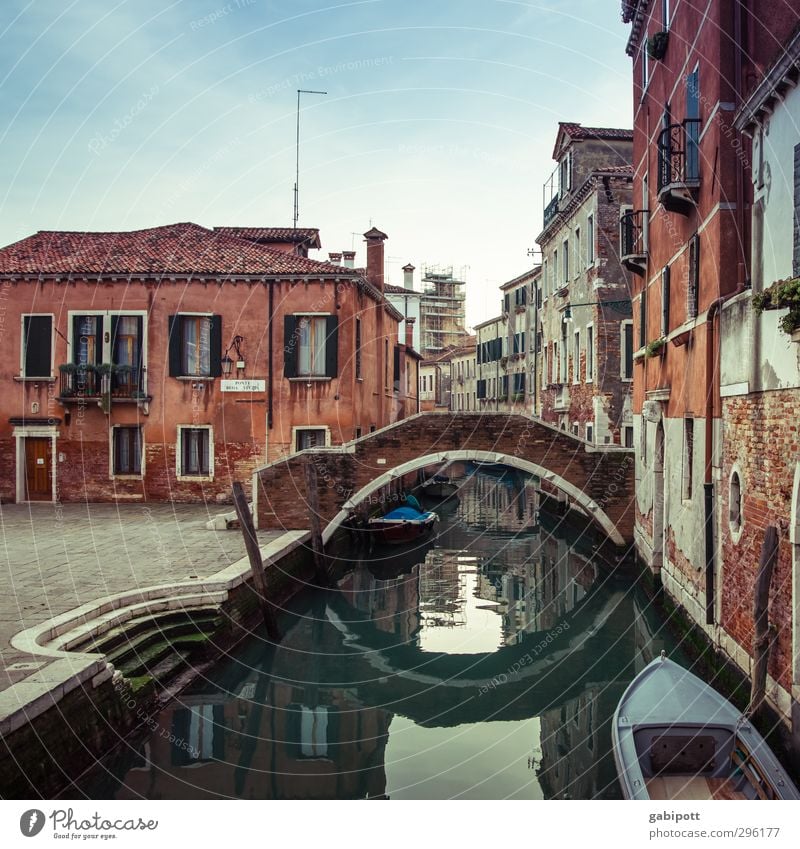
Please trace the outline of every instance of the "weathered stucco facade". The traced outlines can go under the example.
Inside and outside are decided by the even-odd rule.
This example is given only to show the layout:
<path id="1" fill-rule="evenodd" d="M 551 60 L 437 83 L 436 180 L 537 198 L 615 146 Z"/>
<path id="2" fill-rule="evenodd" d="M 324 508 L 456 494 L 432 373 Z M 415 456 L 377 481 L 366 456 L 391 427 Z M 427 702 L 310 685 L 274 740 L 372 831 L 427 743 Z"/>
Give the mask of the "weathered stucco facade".
<path id="1" fill-rule="evenodd" d="M 382 294 L 383 235 L 368 234 L 368 278 L 351 269 L 306 258 L 289 241 L 283 251 L 254 239 L 211 231 L 191 223 L 126 233 L 40 233 L 0 251 L 0 296 L 4 329 L 0 345 L 6 369 L 0 419 L 0 498 L 7 501 L 137 500 L 228 501 L 232 480 L 248 482 L 255 467 L 312 444 L 337 445 L 417 411 L 417 358 L 397 337 L 399 316 Z"/>
<path id="2" fill-rule="evenodd" d="M 558 161 L 558 190 L 545 209 L 545 227 L 537 239 L 542 249 L 542 274 L 536 300 L 535 341 L 538 413 L 544 420 L 588 441 L 632 446 L 633 437 L 630 395 L 632 377 L 631 312 L 626 271 L 619 259 L 620 213 L 631 203 L 631 131 L 605 128 L 584 128 L 579 125 L 561 123 L 553 156 Z"/>

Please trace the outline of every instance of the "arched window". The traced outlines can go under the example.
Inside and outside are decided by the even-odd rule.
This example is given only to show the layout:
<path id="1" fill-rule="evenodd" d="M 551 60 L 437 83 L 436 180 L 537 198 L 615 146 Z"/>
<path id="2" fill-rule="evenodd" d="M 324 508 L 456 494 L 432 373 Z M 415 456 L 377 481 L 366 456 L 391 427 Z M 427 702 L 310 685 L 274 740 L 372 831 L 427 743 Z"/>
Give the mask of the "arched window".
<path id="1" fill-rule="evenodd" d="M 729 491 L 729 518 L 731 529 L 734 533 L 738 533 L 741 529 L 743 521 L 742 509 L 741 481 L 738 471 L 734 470 L 731 475 Z"/>

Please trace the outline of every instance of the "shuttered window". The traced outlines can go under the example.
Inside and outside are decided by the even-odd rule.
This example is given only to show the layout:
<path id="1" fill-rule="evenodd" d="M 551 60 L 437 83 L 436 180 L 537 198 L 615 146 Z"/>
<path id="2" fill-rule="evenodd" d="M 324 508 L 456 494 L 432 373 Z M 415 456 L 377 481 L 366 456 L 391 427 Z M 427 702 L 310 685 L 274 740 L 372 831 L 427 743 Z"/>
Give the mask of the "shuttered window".
<path id="1" fill-rule="evenodd" d="M 25 315 L 23 319 L 22 358 L 23 377 L 52 377 L 52 326 L 53 318 L 49 315 Z"/>
<path id="2" fill-rule="evenodd" d="M 193 315 L 179 314 L 168 317 L 169 346 L 169 375 L 175 377 L 217 377 L 221 375 L 222 341 L 221 315 Z"/>
<path id="3" fill-rule="evenodd" d="M 310 316 L 299 314 L 284 316 L 284 376 L 288 378 L 301 377 L 338 377 L 338 316 Z M 358 330 L 360 336 L 360 326 Z"/>
<path id="4" fill-rule="evenodd" d="M 129 427 L 115 427 L 113 431 L 113 471 L 115 475 L 139 475 L 141 471 L 141 429 L 137 427 Z"/>

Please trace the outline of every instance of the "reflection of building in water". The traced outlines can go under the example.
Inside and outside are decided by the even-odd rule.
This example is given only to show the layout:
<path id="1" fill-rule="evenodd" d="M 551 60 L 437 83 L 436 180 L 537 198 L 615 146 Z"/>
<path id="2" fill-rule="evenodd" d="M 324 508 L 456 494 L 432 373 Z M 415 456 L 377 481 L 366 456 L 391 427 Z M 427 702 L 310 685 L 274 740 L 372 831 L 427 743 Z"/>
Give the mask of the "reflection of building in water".
<path id="1" fill-rule="evenodd" d="M 465 608 L 467 592 L 466 579 L 468 570 L 474 574 L 475 570 L 475 560 L 470 556 L 468 564 L 459 563 L 462 552 L 441 549 L 436 549 L 428 552 L 424 563 L 420 567 L 420 607 L 422 618 L 422 627 L 452 627 L 466 624 Z"/>
<path id="2" fill-rule="evenodd" d="M 213 796 L 261 799 L 371 798 L 385 795 L 384 754 L 392 712 L 362 705 L 354 687 L 325 685 L 326 652 L 341 652 L 340 636 L 331 625 L 302 619 L 289 633 L 275 654 L 270 675 L 252 669 L 246 680 L 230 685 L 231 693 L 205 685 L 205 692 L 188 692 L 158 716 L 152 734 L 128 767 L 116 797 L 186 799 Z"/>
<path id="3" fill-rule="evenodd" d="M 413 640 L 421 625 L 419 605 L 420 599 L 420 574 L 419 567 L 413 567 L 410 573 L 386 580 L 379 580 L 364 567 L 355 570 L 344 578 L 339 585 L 339 590 L 353 608 L 368 615 L 377 629 L 389 633 L 395 634 L 401 642 L 406 643 Z"/>
<path id="4" fill-rule="evenodd" d="M 612 715 L 621 691 L 612 683 L 589 684 L 580 695 L 541 715 L 541 757 L 537 774 L 546 798 L 594 799 L 616 796 L 616 772 L 610 752 L 610 729 L 607 719 Z"/>
<path id="5" fill-rule="evenodd" d="M 510 470 L 501 476 L 495 476 L 479 472 L 469 477 L 459 489 L 459 497 L 460 501 L 458 515 L 468 527 L 498 530 L 508 533 L 533 530 L 537 525 L 538 505 L 538 492 L 534 481 L 526 475 Z"/>

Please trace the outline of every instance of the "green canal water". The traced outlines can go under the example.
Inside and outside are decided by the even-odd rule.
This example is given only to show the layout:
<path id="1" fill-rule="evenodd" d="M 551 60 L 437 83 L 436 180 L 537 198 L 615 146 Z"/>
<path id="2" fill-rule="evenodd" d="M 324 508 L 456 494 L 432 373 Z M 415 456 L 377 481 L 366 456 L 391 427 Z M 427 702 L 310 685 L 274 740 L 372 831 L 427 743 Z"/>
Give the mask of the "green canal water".
<path id="1" fill-rule="evenodd" d="M 676 657 L 663 625 L 642 594 L 601 559 L 595 531 L 542 506 L 532 478 L 479 471 L 465 477 L 458 496 L 436 507 L 441 517 L 433 543 L 413 552 L 377 551 L 368 556 L 354 546 L 348 570 L 334 590 L 309 590 L 297 595 L 282 617 L 283 639 L 277 647 L 257 632 L 193 684 L 151 721 L 149 736 L 126 743 L 73 789 L 69 795 L 119 799 L 240 798 L 269 799 L 355 798 L 432 799 L 459 798 L 619 798 L 611 747 L 610 720 L 622 691 L 635 674 L 665 647 Z"/>

